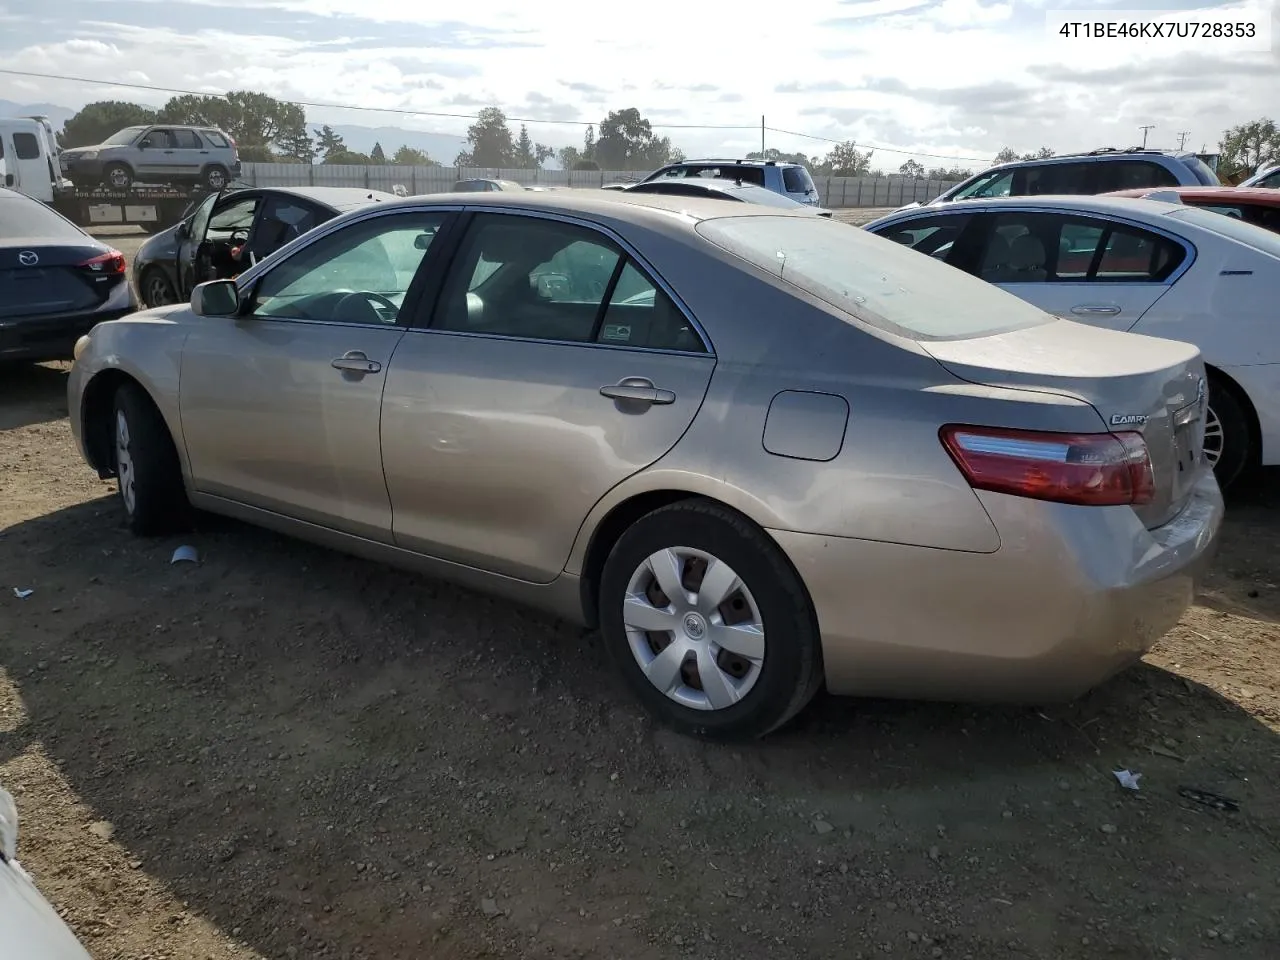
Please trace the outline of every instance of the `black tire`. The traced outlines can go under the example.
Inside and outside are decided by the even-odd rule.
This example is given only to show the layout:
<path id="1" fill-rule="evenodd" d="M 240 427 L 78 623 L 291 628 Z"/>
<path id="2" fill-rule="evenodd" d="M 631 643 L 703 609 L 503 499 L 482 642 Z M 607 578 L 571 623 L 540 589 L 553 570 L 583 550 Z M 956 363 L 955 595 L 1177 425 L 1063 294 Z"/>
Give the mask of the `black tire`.
<path id="1" fill-rule="evenodd" d="M 764 736 L 787 722 L 807 705 L 819 688 L 823 679 L 820 638 L 815 615 L 805 587 L 779 547 L 763 531 L 737 513 L 706 500 L 690 499 L 661 508 L 637 520 L 615 543 L 605 563 L 599 590 L 600 630 L 608 651 L 638 699 L 661 720 L 682 732 L 713 739 L 750 739 Z M 677 702 L 650 682 L 633 653 L 623 618 L 623 605 L 632 576 L 651 554 L 677 546 L 702 551 L 728 564 L 738 575 L 757 605 L 765 635 L 765 654 L 755 683 L 734 705 L 716 710 L 699 709 Z"/>
<path id="2" fill-rule="evenodd" d="M 1249 416 L 1232 390 L 1214 377 L 1209 384 L 1209 409 L 1221 425 L 1222 431 L 1221 453 L 1213 469 L 1220 487 L 1225 490 L 1238 480 L 1252 461 L 1254 455 Z"/>
<path id="3" fill-rule="evenodd" d="M 120 498 L 130 530 L 141 537 L 176 532 L 189 522 L 189 512 L 178 455 L 166 423 L 146 392 L 133 382 L 120 385 L 115 394 L 111 427 L 113 456 L 116 465 Z M 120 420 L 123 416 L 127 430 L 127 440 L 123 444 L 128 460 L 128 471 L 122 468 Z"/>
<path id="4" fill-rule="evenodd" d="M 132 185 L 134 178 L 133 172 L 127 164 L 121 163 L 110 163 L 103 168 L 102 179 L 103 184 L 111 189 L 126 190 Z"/>
<path id="5" fill-rule="evenodd" d="M 144 305 L 149 308 L 175 304 L 179 302 L 177 292 L 161 267 L 149 267 L 143 274 L 140 280 L 138 294 Z"/>
<path id="6" fill-rule="evenodd" d="M 202 175 L 202 181 L 210 190 L 217 192 L 223 189 L 230 181 L 229 170 L 220 164 L 214 164 L 206 167 Z"/>

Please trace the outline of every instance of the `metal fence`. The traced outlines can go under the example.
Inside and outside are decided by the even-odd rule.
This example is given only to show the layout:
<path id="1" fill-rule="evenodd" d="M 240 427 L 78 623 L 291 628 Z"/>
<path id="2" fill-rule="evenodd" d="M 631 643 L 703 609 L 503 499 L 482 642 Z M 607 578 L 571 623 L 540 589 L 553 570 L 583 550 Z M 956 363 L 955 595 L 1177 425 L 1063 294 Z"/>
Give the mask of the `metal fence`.
<path id="1" fill-rule="evenodd" d="M 412 195 L 448 192 L 458 179 L 483 178 L 511 180 L 521 184 L 576 188 L 598 188 L 607 183 L 636 180 L 643 174 L 632 171 L 581 171 L 373 165 L 315 165 L 280 163 L 244 163 L 241 179 L 254 186 L 320 186 L 365 188 L 393 192 L 397 185 Z M 813 177 L 823 205 L 830 208 L 853 207 L 886 207 L 931 200 L 954 184 L 950 181 L 915 179 L 896 175 L 881 177 Z"/>

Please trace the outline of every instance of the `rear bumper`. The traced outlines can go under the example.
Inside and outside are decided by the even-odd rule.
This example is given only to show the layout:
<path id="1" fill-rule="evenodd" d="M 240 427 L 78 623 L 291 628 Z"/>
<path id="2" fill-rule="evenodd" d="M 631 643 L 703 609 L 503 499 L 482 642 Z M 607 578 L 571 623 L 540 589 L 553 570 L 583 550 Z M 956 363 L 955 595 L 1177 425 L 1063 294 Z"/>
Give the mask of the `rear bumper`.
<path id="1" fill-rule="evenodd" d="M 75 341 L 97 324 L 128 315 L 136 310 L 136 302 L 130 290 L 127 307 L 84 313 L 0 320 L 0 360 L 45 361 L 71 359 Z"/>
<path id="2" fill-rule="evenodd" d="M 1224 510 L 1218 484 L 1207 470 L 1183 512 L 1166 526 L 1148 532 L 1129 508 L 1072 507 L 994 494 L 980 495 L 1002 536 L 1002 547 L 993 554 L 975 554 L 770 530 L 810 589 L 821 630 L 827 686 L 838 694 L 961 701 L 1051 702 L 1074 699 L 1136 661 L 1176 624 L 1193 599 L 1196 586 L 1215 553 Z"/>

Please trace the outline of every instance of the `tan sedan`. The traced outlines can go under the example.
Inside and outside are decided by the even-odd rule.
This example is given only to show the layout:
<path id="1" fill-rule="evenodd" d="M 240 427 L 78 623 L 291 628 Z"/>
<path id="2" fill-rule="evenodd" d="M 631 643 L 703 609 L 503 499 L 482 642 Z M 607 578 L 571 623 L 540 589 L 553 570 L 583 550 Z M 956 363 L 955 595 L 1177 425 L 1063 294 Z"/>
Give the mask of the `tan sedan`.
<path id="1" fill-rule="evenodd" d="M 117 477 L 127 521 L 141 535 L 173 530 L 195 506 L 489 591 L 595 626 L 640 700 L 679 729 L 718 736 L 761 736 L 795 715 L 823 683 L 838 694 L 1034 701 L 1074 697 L 1134 661 L 1178 620 L 1215 545 L 1223 501 L 1203 457 L 1203 367 L 1196 347 L 1060 321 L 964 273 L 842 223 L 750 205 L 594 191 L 519 194 L 417 197 L 354 210 L 299 238 L 236 279 L 199 286 L 189 306 L 161 308 L 100 325 L 78 344 L 69 387 L 73 426 L 87 461 L 104 477 Z"/>

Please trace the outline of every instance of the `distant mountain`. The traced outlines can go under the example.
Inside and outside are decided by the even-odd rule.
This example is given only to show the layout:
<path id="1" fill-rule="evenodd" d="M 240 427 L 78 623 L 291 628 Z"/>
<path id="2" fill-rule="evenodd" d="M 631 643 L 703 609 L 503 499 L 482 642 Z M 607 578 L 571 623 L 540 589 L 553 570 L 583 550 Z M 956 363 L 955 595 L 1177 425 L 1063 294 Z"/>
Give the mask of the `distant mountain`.
<path id="1" fill-rule="evenodd" d="M 380 143 L 388 160 L 402 144 L 425 151 L 431 159 L 445 165 L 451 165 L 458 154 L 467 148 L 465 136 L 423 131 L 390 126 L 372 127 L 350 124 L 330 124 L 331 128 L 343 138 L 348 148 L 355 152 L 369 153 L 376 143 Z M 48 116 L 56 132 L 60 130 L 65 122 L 79 111 L 52 104 L 26 104 L 0 99 L 0 117 L 18 117 L 36 115 Z M 308 130 L 313 133 L 323 124 L 314 120 L 308 119 Z"/>

